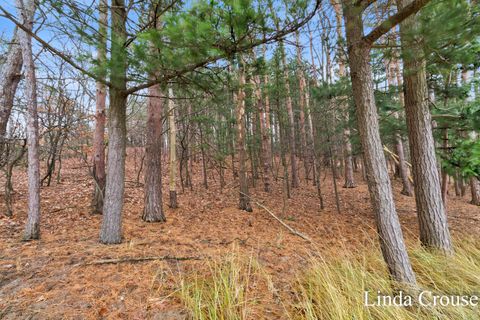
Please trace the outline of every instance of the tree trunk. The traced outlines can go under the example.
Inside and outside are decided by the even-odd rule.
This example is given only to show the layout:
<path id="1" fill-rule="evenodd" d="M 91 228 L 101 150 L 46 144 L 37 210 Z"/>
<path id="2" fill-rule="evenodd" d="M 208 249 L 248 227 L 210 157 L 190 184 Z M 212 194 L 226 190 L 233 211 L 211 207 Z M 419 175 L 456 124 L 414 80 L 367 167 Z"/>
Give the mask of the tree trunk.
<path id="1" fill-rule="evenodd" d="M 206 161 L 205 144 L 203 136 L 202 124 L 200 122 L 198 125 L 200 137 L 200 148 L 202 159 L 202 166 L 203 180 L 203 184 L 205 189 L 208 189 L 208 175 Z"/>
<path id="2" fill-rule="evenodd" d="M 108 125 L 109 140 L 108 147 L 108 153 L 107 174 L 104 207 L 100 236 L 100 242 L 107 244 L 113 244 L 122 242 L 122 213 L 124 197 L 125 164 L 126 150 L 126 115 L 127 95 L 125 94 L 126 86 L 126 73 L 127 65 L 125 49 L 123 45 L 126 40 L 126 12 L 124 0 L 113 0 L 111 8 L 111 43 L 111 63 L 112 61 L 111 74 L 110 101 Z"/>
<path id="3" fill-rule="evenodd" d="M 93 213 L 101 214 L 103 211 L 106 178 L 105 173 L 105 144 L 104 140 L 106 116 L 105 112 L 106 108 L 106 86 L 99 81 L 96 84 L 96 104 L 95 127 L 93 142 L 94 153 L 93 158 L 93 167 L 94 193 L 92 201 L 92 209 Z M 108 14 L 108 4 L 106 0 L 100 0 L 99 9 L 99 39 L 97 53 L 98 51 L 98 59 L 100 74 L 101 78 L 105 78 L 105 66 L 103 65 L 106 61 L 106 48 L 107 36 Z"/>
<path id="4" fill-rule="evenodd" d="M 442 199 L 442 200 L 445 207 L 447 206 L 448 184 L 448 174 L 446 170 L 442 170 L 441 193 Z M 448 129 L 443 129 L 443 146 L 444 150 L 448 150 Z"/>
<path id="5" fill-rule="evenodd" d="M 273 141 L 273 135 L 271 123 L 270 100 L 268 88 L 269 82 L 269 77 L 267 73 L 263 74 L 264 93 L 264 102 L 262 116 L 261 121 L 264 122 L 264 136 L 262 136 L 262 141 L 265 145 L 265 156 L 266 166 L 264 166 L 264 170 L 268 171 L 268 176 L 271 178 L 273 162 L 273 153 L 272 149 Z M 266 55 L 266 44 L 263 47 L 263 54 L 264 60 Z M 268 189 L 270 190 L 270 180 Z"/>
<path id="6" fill-rule="evenodd" d="M 349 124 L 349 112 L 348 108 L 347 97 L 339 97 L 340 107 L 345 123 L 343 131 L 343 142 L 344 164 L 345 169 L 344 172 L 344 176 L 345 182 L 343 186 L 345 188 L 355 188 L 356 186 L 353 170 L 352 147 L 350 139 L 351 134 Z M 340 79 L 346 76 L 345 59 L 342 44 L 343 40 L 342 25 L 342 8 L 340 2 L 332 0 L 330 1 L 334 9 L 336 18 L 337 48 L 337 60 L 339 67 L 338 75 Z"/>
<path id="7" fill-rule="evenodd" d="M 269 116 L 266 109 L 267 109 L 263 101 L 261 89 L 260 84 L 260 78 L 257 74 L 254 79 L 254 88 L 256 100 L 256 105 L 258 110 L 260 121 L 261 147 L 261 153 L 260 151 L 263 176 L 264 192 L 270 192 L 270 172 L 271 170 L 270 165 L 271 153 L 270 148 L 269 133 L 267 127 L 267 119 Z"/>
<path id="8" fill-rule="evenodd" d="M 239 163 L 239 204 L 238 209 L 253 212 L 250 202 L 246 168 L 246 155 L 245 136 L 246 132 L 245 127 L 245 84 L 246 82 L 245 77 L 244 64 L 242 59 L 240 59 L 239 74 L 239 86 L 236 103 L 237 105 L 236 115 L 237 129 L 237 148 Z"/>
<path id="9" fill-rule="evenodd" d="M 39 129 L 37 107 L 37 87 L 34 62 L 33 58 L 31 36 L 26 32 L 18 29 L 19 40 L 21 48 L 22 56 L 25 66 L 25 95 L 27 99 L 27 130 L 28 162 L 28 216 L 24 236 L 24 240 L 39 239 L 40 235 L 40 174 L 39 151 Z M 35 4 L 33 0 L 23 1 L 17 0 L 16 4 L 24 26 L 30 31 L 32 31 L 35 8 Z"/>
<path id="10" fill-rule="evenodd" d="M 412 184 L 410 182 L 409 178 L 407 165 L 406 163 L 402 138 L 400 134 L 396 133 L 395 136 L 396 143 L 395 144 L 397 153 L 399 160 L 399 164 L 398 166 L 403 188 L 402 189 L 401 194 L 408 196 L 413 196 Z"/>
<path id="11" fill-rule="evenodd" d="M 148 222 L 162 222 L 166 221 L 163 211 L 162 203 L 162 176 L 161 172 L 162 152 L 162 106 L 163 102 L 161 96 L 160 85 L 155 85 L 149 88 L 148 108 L 147 113 L 146 143 L 145 152 L 146 156 L 144 198 L 144 209 L 142 219 Z"/>
<path id="12" fill-rule="evenodd" d="M 353 93 L 357 114 L 357 119 L 361 142 L 363 150 L 367 174 L 367 179 L 372 205 L 375 215 L 381 250 L 391 275 L 398 282 L 415 285 L 416 281 L 408 256 L 394 202 L 380 136 L 377 110 L 374 97 L 372 73 L 370 62 L 370 48 L 363 40 L 363 22 L 357 8 L 346 2 L 344 10 L 349 59 L 351 71 L 351 77 Z"/>
<path id="13" fill-rule="evenodd" d="M 18 34 L 22 57 L 25 65 L 25 76 L 26 80 L 25 95 L 27 98 L 27 130 L 28 162 L 28 216 L 24 236 L 24 240 L 38 239 L 40 236 L 40 177 L 39 148 L 39 134 L 37 106 L 37 87 L 34 63 L 32 49 L 31 36 L 26 32 L 18 29 Z M 33 20 L 35 8 L 34 1 L 26 1 L 25 6 L 23 1 L 17 1 L 17 6 L 24 25 L 30 32 L 33 27 Z"/>
<path id="14" fill-rule="evenodd" d="M 15 95 L 21 76 L 22 62 L 23 64 L 21 46 L 19 42 L 19 35 L 20 31 L 16 27 L 14 33 L 7 55 L 6 60 L 1 69 L 0 78 L 2 80 L 0 84 L 0 157 L 4 156 L 3 155 L 4 142 L 3 140 L 5 137 L 8 123 L 13 105 Z"/>
<path id="15" fill-rule="evenodd" d="M 480 183 L 477 177 L 471 177 L 470 180 L 470 185 L 472 197 L 472 199 L 470 203 L 477 206 L 480 206 Z"/>
<path id="16" fill-rule="evenodd" d="M 13 216 L 12 196 L 13 188 L 12 179 L 13 173 L 13 169 L 17 163 L 21 160 L 24 154 L 27 150 L 26 146 L 27 142 L 25 139 L 19 150 L 15 152 L 15 145 L 12 145 L 12 150 L 8 150 L 10 149 L 8 144 L 5 144 L 5 152 L 7 157 L 5 167 L 5 197 L 6 211 L 5 215 L 9 217 Z M 10 153 L 13 153 L 13 155 L 10 159 Z"/>
<path id="17" fill-rule="evenodd" d="M 418 36 L 414 36 L 415 39 L 410 39 L 413 34 L 418 34 L 417 25 L 415 16 L 411 16 L 403 21 L 400 26 L 400 30 L 402 46 L 402 52 L 404 56 L 404 68 L 403 72 L 405 99 L 405 108 L 413 173 L 415 184 L 414 190 L 418 216 L 421 242 L 424 246 L 440 250 L 448 254 L 453 250 L 448 227 L 447 218 L 441 195 L 440 183 L 432 131 L 431 116 L 428 104 L 428 90 L 426 80 L 426 64 Z M 397 0 L 397 5 L 400 10 L 412 2 L 410 0 Z"/>
<path id="18" fill-rule="evenodd" d="M 459 173 L 459 172 L 458 168 L 455 172 L 454 176 L 454 180 L 455 196 L 457 197 L 461 197 L 461 193 L 460 182 L 461 177 Z"/>
<path id="19" fill-rule="evenodd" d="M 304 165 L 305 173 L 305 179 L 308 180 L 309 178 L 309 157 L 310 159 L 309 151 L 307 147 L 307 136 L 306 132 L 305 119 L 306 97 L 308 94 L 306 91 L 306 83 L 305 76 L 302 69 L 302 50 L 301 46 L 300 41 L 299 31 L 297 29 L 296 36 L 297 58 L 297 71 L 299 82 L 299 108 L 300 110 L 299 115 L 300 135 L 300 139 L 302 150 L 301 154 Z"/>
<path id="20" fill-rule="evenodd" d="M 177 162 L 176 159 L 176 135 L 175 112 L 175 108 L 173 100 L 173 91 L 170 87 L 168 90 L 169 94 L 168 107 L 169 124 L 170 134 L 170 148 L 169 171 L 169 185 L 170 207 L 173 208 L 177 208 L 178 206 L 177 202 L 176 181 Z"/>
<path id="21" fill-rule="evenodd" d="M 344 170 L 344 174 L 345 182 L 343 186 L 345 188 L 355 188 L 356 186 L 353 170 L 352 147 L 350 140 L 350 131 L 349 127 L 345 127 L 343 131 L 344 147 L 344 163 L 345 167 Z M 348 111 L 345 111 L 344 115 L 348 114 Z"/>
<path id="22" fill-rule="evenodd" d="M 291 170 L 291 174 L 292 178 L 291 187 L 294 188 L 298 187 L 299 183 L 297 167 L 296 156 L 295 133 L 295 128 L 293 108 L 290 89 L 289 79 L 289 75 L 287 67 L 285 50 L 283 42 L 281 42 L 280 47 L 282 58 L 282 66 L 284 70 L 284 80 L 286 100 L 286 105 L 288 116 L 289 127 L 288 136 L 290 148 Z"/>
<path id="23" fill-rule="evenodd" d="M 395 135 L 395 146 L 398 157 L 398 166 L 399 172 L 402 182 L 402 189 L 401 194 L 408 196 L 413 196 L 413 188 L 411 182 L 410 184 L 408 169 L 406 162 L 402 137 L 398 131 Z M 399 67 L 398 61 L 396 57 L 386 64 L 387 73 L 388 71 L 387 79 L 389 87 L 393 87 L 396 79 L 397 86 L 401 88 L 403 84 Z M 401 106 L 404 106 L 404 96 L 403 91 L 399 93 L 398 98 Z M 395 111 L 394 116 L 397 120 L 400 118 L 400 114 Z"/>

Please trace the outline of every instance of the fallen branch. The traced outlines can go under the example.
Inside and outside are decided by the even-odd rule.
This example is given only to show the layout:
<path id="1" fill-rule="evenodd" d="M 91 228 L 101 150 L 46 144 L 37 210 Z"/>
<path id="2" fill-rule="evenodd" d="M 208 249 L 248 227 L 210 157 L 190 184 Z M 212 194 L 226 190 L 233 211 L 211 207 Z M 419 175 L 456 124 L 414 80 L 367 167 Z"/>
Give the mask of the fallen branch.
<path id="1" fill-rule="evenodd" d="M 313 242 L 309 237 L 294 229 L 287 224 L 278 217 L 270 210 L 262 204 L 254 200 L 248 195 L 244 193 L 240 192 L 243 195 L 249 198 L 253 202 L 257 205 L 264 209 L 268 213 L 293 234 L 300 237 L 305 240 L 311 242 Z"/>
<path id="2" fill-rule="evenodd" d="M 386 152 L 390 154 L 392 158 L 395 162 L 395 163 L 399 165 L 399 156 L 390 150 L 384 145 L 383 147 Z M 411 183 L 414 183 L 413 179 L 409 174 L 408 178 Z M 410 167 L 412 167 L 412 165 L 407 161 L 403 161 Z"/>
<path id="3" fill-rule="evenodd" d="M 76 206 L 74 205 L 70 206 L 60 208 L 56 208 L 50 211 L 50 213 L 54 213 L 70 209 L 76 208 Z"/>
<path id="4" fill-rule="evenodd" d="M 94 265 L 107 264 L 128 263 L 126 262 L 132 263 L 148 261 L 165 260 L 185 261 L 188 260 L 200 260 L 203 258 L 196 256 L 177 257 L 168 255 L 166 256 L 162 256 L 140 257 L 129 257 L 114 259 L 102 259 L 89 262 L 85 263 L 78 264 L 75 266 L 83 266 Z"/>

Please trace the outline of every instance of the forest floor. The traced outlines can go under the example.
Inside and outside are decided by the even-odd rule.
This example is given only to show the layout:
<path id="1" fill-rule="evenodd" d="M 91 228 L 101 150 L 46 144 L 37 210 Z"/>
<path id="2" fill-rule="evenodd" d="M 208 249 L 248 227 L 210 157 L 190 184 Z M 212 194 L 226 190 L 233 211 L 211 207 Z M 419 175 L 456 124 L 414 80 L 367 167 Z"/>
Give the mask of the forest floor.
<path id="1" fill-rule="evenodd" d="M 167 222 L 162 224 L 146 223 L 141 220 L 143 196 L 143 189 L 134 182 L 136 175 L 134 161 L 130 156 L 128 162 L 123 225 L 125 238 L 123 244 L 107 246 L 98 242 L 101 216 L 90 214 L 90 198 L 92 190 L 92 181 L 80 160 L 71 159 L 65 162 L 60 183 L 53 182 L 51 187 L 42 187 L 42 208 L 41 237 L 39 241 L 21 242 L 27 207 L 27 190 L 25 169 L 18 170 L 14 177 L 15 201 L 13 219 L 0 214 L 0 319 L 186 319 L 186 314 L 177 296 L 179 279 L 195 272 L 208 273 L 208 261 L 220 259 L 232 251 L 255 258 L 271 279 L 270 285 L 258 288 L 262 293 L 254 319 L 279 319 L 285 317 L 284 297 L 289 297 L 297 273 L 306 267 L 312 255 L 339 254 L 356 249 L 377 240 L 367 187 L 360 174 L 357 175 L 358 187 L 353 189 L 341 188 L 342 178 L 338 182 L 342 214 L 337 214 L 331 176 L 321 177 L 326 208 L 321 212 L 315 186 L 303 181 L 298 189 L 293 190 L 291 199 L 284 199 L 282 180 L 272 183 L 273 192 L 269 194 L 263 192 L 261 181 L 251 191 L 252 198 L 267 207 L 289 225 L 314 240 L 309 242 L 289 232 L 265 210 L 253 203 L 254 212 L 248 213 L 237 209 L 238 190 L 232 178 L 227 179 L 227 187 L 221 191 L 215 169 L 210 170 L 209 189 L 203 188 L 201 166 L 195 171 L 193 191 L 187 190 L 178 194 L 179 209 L 167 208 L 168 192 L 163 192 Z M 456 198 L 452 191 L 448 199 L 448 214 L 451 231 L 456 237 L 480 235 L 480 208 L 468 204 L 468 195 L 463 198 Z M 394 181 L 394 191 L 397 209 L 406 238 L 411 242 L 417 239 L 417 225 L 414 198 L 400 195 L 400 181 Z M 97 263 L 106 259 L 132 259 L 153 256 L 165 256 L 195 259 L 183 260 L 122 261 L 114 263 Z M 0 210 L 5 211 L 2 196 Z M 163 189 L 168 191 L 166 178 Z"/>

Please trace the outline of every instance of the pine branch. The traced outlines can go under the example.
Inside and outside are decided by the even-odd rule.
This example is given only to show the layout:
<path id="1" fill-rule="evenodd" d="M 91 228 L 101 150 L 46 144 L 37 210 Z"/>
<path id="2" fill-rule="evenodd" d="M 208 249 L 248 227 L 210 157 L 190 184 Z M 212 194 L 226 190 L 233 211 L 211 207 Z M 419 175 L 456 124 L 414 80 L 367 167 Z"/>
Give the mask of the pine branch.
<path id="1" fill-rule="evenodd" d="M 415 0 L 395 14 L 391 16 L 385 20 L 378 26 L 367 35 L 363 37 L 363 41 L 370 46 L 383 35 L 390 31 L 395 26 L 400 23 L 413 14 L 417 13 L 421 9 L 431 0 Z"/>

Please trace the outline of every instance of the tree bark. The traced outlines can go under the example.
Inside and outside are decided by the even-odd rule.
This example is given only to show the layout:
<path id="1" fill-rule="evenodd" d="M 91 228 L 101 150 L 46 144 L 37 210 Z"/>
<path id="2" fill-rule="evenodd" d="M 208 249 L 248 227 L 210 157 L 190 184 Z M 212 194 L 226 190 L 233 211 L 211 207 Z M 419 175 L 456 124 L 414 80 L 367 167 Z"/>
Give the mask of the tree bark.
<path id="1" fill-rule="evenodd" d="M 267 108 L 263 100 L 260 84 L 260 76 L 256 75 L 254 78 L 254 89 L 257 109 L 259 114 L 260 121 L 261 149 L 260 155 L 262 168 L 262 174 L 264 189 L 265 192 L 270 192 L 270 170 L 271 172 L 270 163 L 271 153 L 270 148 L 269 133 L 267 127 L 267 119 L 269 115 L 266 110 Z"/>
<path id="2" fill-rule="evenodd" d="M 127 95 L 125 94 L 126 88 L 126 73 L 127 65 L 125 49 L 123 45 L 126 40 L 126 10 L 124 0 L 113 0 L 111 8 L 111 71 L 110 102 L 108 122 L 108 131 L 109 135 L 107 173 L 104 207 L 100 236 L 100 242 L 107 244 L 114 244 L 122 242 L 122 213 L 124 197 L 125 164 L 126 150 L 126 115 Z"/>
<path id="3" fill-rule="evenodd" d="M 406 163 L 403 143 L 403 139 L 399 133 L 395 133 L 395 144 L 397 153 L 399 160 L 399 171 L 402 182 L 402 189 L 401 194 L 408 196 L 413 196 L 413 188 L 411 183 L 410 183 L 407 165 Z"/>
<path id="4" fill-rule="evenodd" d="M 412 39 L 412 34 L 418 34 L 415 16 L 411 16 L 403 21 L 400 26 L 401 41 L 404 64 L 403 74 L 405 99 L 405 109 L 413 173 L 415 184 L 414 190 L 418 216 L 421 242 L 424 246 L 440 250 L 448 254 L 453 250 L 449 232 L 446 213 L 441 194 L 440 183 L 431 122 L 431 116 L 428 104 L 428 91 L 426 79 L 426 64 L 423 51 L 420 44 L 421 40 L 420 36 L 416 36 Z M 400 11 L 412 2 L 411 0 L 397 0 L 397 5 Z"/>
<path id="5" fill-rule="evenodd" d="M 441 195 L 443 203 L 445 207 L 447 206 L 448 186 L 449 185 L 448 180 L 448 174 L 447 172 L 444 168 L 442 171 L 441 182 Z M 443 129 L 443 146 L 444 150 L 448 150 L 448 129 L 444 128 L 446 129 Z"/>
<path id="6" fill-rule="evenodd" d="M 370 46 L 363 39 L 363 26 L 362 17 L 357 8 L 347 1 L 344 5 L 344 14 L 346 25 L 346 31 L 353 93 L 357 114 L 357 119 L 361 142 L 363 150 L 367 174 L 367 179 L 372 205 L 375 215 L 381 250 L 391 275 L 396 281 L 414 286 L 416 281 L 408 256 L 394 202 L 380 136 L 377 110 L 374 97 L 372 73 L 370 62 Z"/>
<path id="7" fill-rule="evenodd" d="M 395 132 L 395 146 L 398 157 L 398 164 L 399 172 L 402 182 L 402 189 L 401 194 L 408 196 L 413 196 L 413 188 L 411 182 L 410 184 L 408 169 L 406 162 L 404 149 L 402 136 L 399 132 Z M 387 76 L 387 80 L 389 87 L 393 87 L 396 84 L 400 89 L 403 85 L 401 74 L 399 68 L 398 60 L 394 57 L 386 66 L 388 75 Z M 399 92 L 398 98 L 400 103 L 404 108 L 404 97 L 403 92 Z M 395 119 L 400 120 L 400 114 L 396 111 L 394 114 Z"/>
<path id="8" fill-rule="evenodd" d="M 169 125 L 170 133 L 170 143 L 169 174 L 169 188 L 170 208 L 177 208 L 178 206 L 177 202 L 176 181 L 177 164 L 176 157 L 176 135 L 175 112 L 175 107 L 174 103 L 172 99 L 174 98 L 173 91 L 170 87 L 168 90 L 169 94 L 168 107 Z"/>
<path id="9" fill-rule="evenodd" d="M 308 148 L 307 147 L 307 138 L 305 122 L 306 96 L 309 94 L 306 91 L 306 83 L 305 76 L 302 69 L 302 48 L 301 48 L 299 31 L 297 30 L 296 34 L 297 60 L 297 73 L 299 81 L 299 110 L 300 108 L 299 116 L 300 136 L 300 140 L 302 148 L 302 152 L 301 153 L 305 171 L 305 179 L 308 180 L 309 178 L 309 162 L 310 157 Z"/>
<path id="10" fill-rule="evenodd" d="M 280 42 L 280 47 L 282 58 L 282 66 L 284 70 L 284 80 L 286 100 L 286 105 L 288 117 L 289 126 L 288 137 L 290 148 L 291 172 L 292 179 L 291 185 L 292 189 L 298 187 L 299 183 L 297 166 L 296 157 L 295 132 L 295 126 L 294 119 L 293 108 L 290 89 L 289 79 L 289 75 L 287 67 L 285 50 L 283 42 Z"/>
<path id="11" fill-rule="evenodd" d="M 246 155 L 245 136 L 246 132 L 245 127 L 245 82 L 246 84 L 244 65 L 243 59 L 240 58 L 239 75 L 239 86 L 236 103 L 237 107 L 236 113 L 237 135 L 237 150 L 239 162 L 239 168 L 238 172 L 239 176 L 239 209 L 249 212 L 253 211 L 250 203 L 246 167 Z"/>
<path id="12" fill-rule="evenodd" d="M 346 188 L 355 188 L 356 186 L 353 170 L 352 147 L 350 139 L 351 132 L 349 125 L 349 112 L 348 108 L 347 97 L 339 97 L 340 107 L 341 112 L 344 118 L 345 123 L 343 131 L 343 142 L 344 164 L 345 169 L 344 172 L 344 177 L 345 181 L 343 187 Z M 334 9 L 336 18 L 337 48 L 337 62 L 339 66 L 338 76 L 341 79 L 347 75 L 345 65 L 345 59 L 342 44 L 343 40 L 342 27 L 342 7 L 340 3 L 334 0 L 330 0 Z"/>
<path id="13" fill-rule="evenodd" d="M 99 81 L 96 84 L 96 104 L 95 127 L 93 142 L 94 153 L 93 158 L 93 164 L 94 192 L 92 204 L 93 213 L 101 214 L 103 211 L 106 178 L 105 173 L 105 144 L 104 140 L 106 116 L 106 86 Z M 100 0 L 99 7 L 99 41 L 97 50 L 98 54 L 98 63 L 101 77 L 105 78 L 106 49 L 108 16 L 108 4 L 106 0 Z"/>
<path id="14" fill-rule="evenodd" d="M 19 35 L 20 31 L 16 27 L 14 33 L 7 55 L 6 60 L 1 69 L 0 78 L 2 80 L 0 84 L 0 157 L 3 156 L 4 139 L 6 134 L 7 126 L 13 105 L 15 95 L 21 76 L 22 63 L 23 63 L 21 46 L 19 42 Z"/>
<path id="15" fill-rule="evenodd" d="M 28 216 L 24 236 L 24 240 L 28 240 L 39 239 L 40 235 L 40 174 L 39 151 L 39 130 L 37 106 L 37 87 L 34 62 L 33 57 L 31 36 L 26 32 L 22 30 L 18 30 L 19 41 L 21 48 L 22 56 L 25 66 L 25 95 L 27 99 L 27 135 L 28 157 Z M 17 0 L 16 4 L 25 27 L 32 32 L 35 8 L 35 4 L 33 0 L 29 0 L 25 1 Z"/>
<path id="16" fill-rule="evenodd" d="M 166 221 L 163 211 L 162 203 L 162 176 L 161 172 L 162 152 L 162 103 L 160 85 L 156 85 L 149 88 L 148 108 L 147 112 L 146 145 L 145 152 L 146 158 L 144 196 L 144 209 L 142 219 L 148 222 L 162 222 Z"/>
<path id="17" fill-rule="evenodd" d="M 472 199 L 470 203 L 477 206 L 480 206 L 480 183 L 477 177 L 471 177 L 469 183 L 470 181 L 470 184 Z"/>

